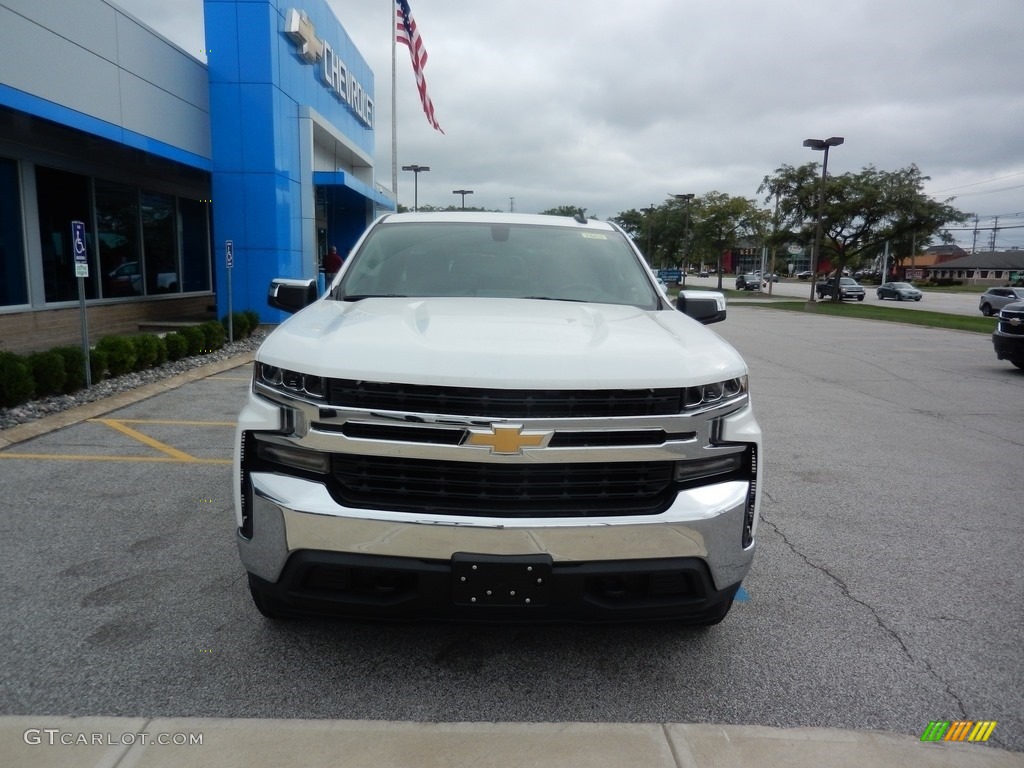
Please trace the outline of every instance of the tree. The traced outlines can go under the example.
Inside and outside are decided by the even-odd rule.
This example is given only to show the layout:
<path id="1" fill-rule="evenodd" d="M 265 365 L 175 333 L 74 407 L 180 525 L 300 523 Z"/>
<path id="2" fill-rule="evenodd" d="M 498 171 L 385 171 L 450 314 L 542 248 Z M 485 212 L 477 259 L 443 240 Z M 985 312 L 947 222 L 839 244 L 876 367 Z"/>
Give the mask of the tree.
<path id="1" fill-rule="evenodd" d="M 753 237 L 762 239 L 766 230 L 766 212 L 758 208 L 754 201 L 746 198 L 730 196 L 724 193 L 713 191 L 691 201 L 691 231 L 692 239 L 690 253 L 707 256 L 717 264 L 718 290 L 722 290 L 722 254 L 728 248 L 733 247 L 742 239 Z"/>
<path id="2" fill-rule="evenodd" d="M 923 192 L 923 183 L 928 180 L 913 163 L 906 168 L 890 172 L 867 166 L 859 172 L 827 177 L 825 181 L 821 252 L 818 256 L 819 265 L 827 261 L 835 272 L 837 282 L 844 268 L 856 268 L 877 256 L 887 241 L 901 249 L 911 244 L 924 245 L 946 225 L 965 221 L 969 216 L 950 205 L 952 198 L 943 202 L 933 200 Z M 759 190 L 778 197 L 780 214 L 783 220 L 798 228 L 795 238 L 805 244 L 813 243 L 821 184 L 816 163 L 809 163 L 796 168 L 785 165 L 776 170 L 775 175 L 764 179 Z M 833 299 L 839 300 L 838 285 L 833 292 Z"/>
<path id="3" fill-rule="evenodd" d="M 572 217 L 576 215 L 586 216 L 586 208 L 570 205 L 562 205 L 539 212 L 542 215 L 548 215 Z"/>

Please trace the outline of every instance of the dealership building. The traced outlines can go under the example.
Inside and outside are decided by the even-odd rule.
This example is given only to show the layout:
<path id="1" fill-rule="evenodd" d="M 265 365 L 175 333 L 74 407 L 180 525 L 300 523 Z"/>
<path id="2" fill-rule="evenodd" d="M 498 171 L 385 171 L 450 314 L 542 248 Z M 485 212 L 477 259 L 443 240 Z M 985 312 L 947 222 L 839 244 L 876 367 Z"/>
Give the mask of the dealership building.
<path id="1" fill-rule="evenodd" d="M 0 0 L 0 305 L 0 350 L 25 351 L 80 341 L 80 289 L 84 290 L 91 340 L 161 322 L 221 318 L 231 308 L 257 310 L 265 322 L 279 322 L 279 313 L 266 307 L 267 284 L 273 276 L 315 277 L 323 254 L 333 244 L 344 254 L 375 215 L 396 208 L 393 196 L 374 182 L 375 104 L 373 73 L 325 0 L 204 0 L 206 63 L 107 0 Z"/>

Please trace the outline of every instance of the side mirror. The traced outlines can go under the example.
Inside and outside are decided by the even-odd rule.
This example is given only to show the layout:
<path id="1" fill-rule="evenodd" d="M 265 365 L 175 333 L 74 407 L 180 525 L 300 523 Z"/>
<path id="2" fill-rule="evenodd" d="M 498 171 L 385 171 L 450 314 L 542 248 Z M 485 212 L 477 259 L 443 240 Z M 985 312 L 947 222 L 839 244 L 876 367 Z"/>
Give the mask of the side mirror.
<path id="1" fill-rule="evenodd" d="M 726 317 L 726 302 L 724 294 L 716 291 L 686 290 L 681 290 L 678 295 L 675 308 L 703 324 L 709 324 L 724 321 Z"/>
<path id="2" fill-rule="evenodd" d="M 272 307 L 290 313 L 295 313 L 317 300 L 317 282 L 313 279 L 292 279 L 278 278 L 271 281 L 268 293 L 268 304 Z"/>

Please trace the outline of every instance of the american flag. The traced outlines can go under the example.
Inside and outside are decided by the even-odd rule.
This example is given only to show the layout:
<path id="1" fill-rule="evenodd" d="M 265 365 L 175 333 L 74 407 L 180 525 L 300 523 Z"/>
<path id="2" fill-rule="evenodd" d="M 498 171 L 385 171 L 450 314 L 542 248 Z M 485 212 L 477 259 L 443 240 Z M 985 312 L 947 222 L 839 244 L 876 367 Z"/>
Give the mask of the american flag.
<path id="1" fill-rule="evenodd" d="M 396 14 L 396 41 L 408 46 L 422 106 L 428 121 L 439 132 L 444 133 L 437 121 L 434 114 L 434 108 L 427 92 L 427 88 L 423 72 L 428 56 L 412 16 L 408 0 L 396 0 L 397 7 Z"/>

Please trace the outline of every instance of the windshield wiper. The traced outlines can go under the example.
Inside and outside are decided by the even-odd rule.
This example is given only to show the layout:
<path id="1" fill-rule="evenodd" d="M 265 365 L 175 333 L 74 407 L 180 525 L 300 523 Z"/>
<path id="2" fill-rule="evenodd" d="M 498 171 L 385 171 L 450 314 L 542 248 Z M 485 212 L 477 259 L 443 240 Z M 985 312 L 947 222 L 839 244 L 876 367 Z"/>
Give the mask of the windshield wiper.
<path id="1" fill-rule="evenodd" d="M 407 298 L 407 296 L 399 294 L 387 293 L 389 294 L 366 294 L 346 295 L 341 298 L 342 301 L 351 302 L 361 301 L 362 300 L 372 298 Z"/>
<path id="2" fill-rule="evenodd" d="M 552 301 L 562 301 L 582 303 L 588 303 L 588 300 L 584 299 L 578 299 L 561 297 L 543 296 L 526 296 L 525 299 Z"/>

